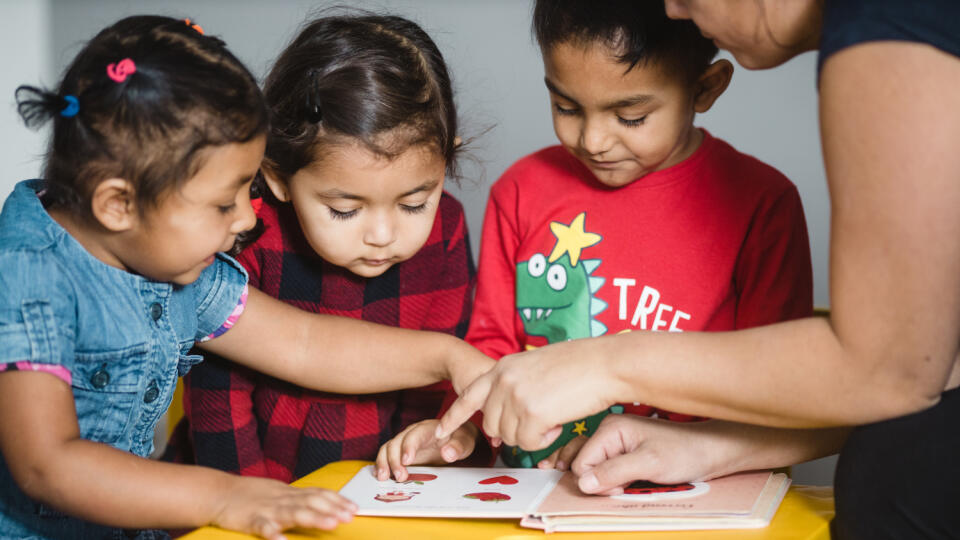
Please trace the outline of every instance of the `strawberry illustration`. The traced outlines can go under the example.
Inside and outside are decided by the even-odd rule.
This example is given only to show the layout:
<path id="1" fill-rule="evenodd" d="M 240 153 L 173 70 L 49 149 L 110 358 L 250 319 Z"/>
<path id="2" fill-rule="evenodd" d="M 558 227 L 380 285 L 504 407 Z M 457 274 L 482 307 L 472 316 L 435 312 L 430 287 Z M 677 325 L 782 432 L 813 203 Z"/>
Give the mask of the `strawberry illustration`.
<path id="1" fill-rule="evenodd" d="M 420 494 L 419 492 L 415 492 L 394 491 L 392 492 L 382 493 L 375 496 L 375 500 L 388 503 L 393 502 L 406 501 L 412 499 L 414 495 Z"/>
<path id="2" fill-rule="evenodd" d="M 502 493 L 494 492 L 480 492 L 476 493 L 470 493 L 463 496 L 464 498 L 475 499 L 486 502 L 489 501 L 497 502 L 511 500 L 510 496 Z"/>
<path id="3" fill-rule="evenodd" d="M 484 485 L 496 484 L 513 485 L 518 483 L 518 480 L 510 476 L 504 475 L 483 479 L 477 483 Z"/>
<path id="4" fill-rule="evenodd" d="M 424 473 L 412 473 L 408 475 L 408 479 L 401 483 L 403 484 L 414 483 L 419 485 L 423 485 L 426 482 L 434 480 L 437 478 L 437 475 Z"/>

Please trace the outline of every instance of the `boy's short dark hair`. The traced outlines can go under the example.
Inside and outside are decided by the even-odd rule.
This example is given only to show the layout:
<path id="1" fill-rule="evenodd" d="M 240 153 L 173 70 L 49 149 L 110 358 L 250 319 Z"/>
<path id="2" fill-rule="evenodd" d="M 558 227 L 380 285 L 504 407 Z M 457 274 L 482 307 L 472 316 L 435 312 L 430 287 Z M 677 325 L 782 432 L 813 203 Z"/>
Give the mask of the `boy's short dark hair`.
<path id="1" fill-rule="evenodd" d="M 664 0 L 536 0 L 533 17 L 533 29 L 540 48 L 545 51 L 560 43 L 569 42 L 585 44 L 599 42 L 618 52 L 617 59 L 627 65 L 626 72 L 638 65 L 657 64 L 671 71 L 687 77 L 693 82 L 707 68 L 718 51 L 715 44 L 703 36 L 691 20 L 672 20 L 665 15 Z"/>

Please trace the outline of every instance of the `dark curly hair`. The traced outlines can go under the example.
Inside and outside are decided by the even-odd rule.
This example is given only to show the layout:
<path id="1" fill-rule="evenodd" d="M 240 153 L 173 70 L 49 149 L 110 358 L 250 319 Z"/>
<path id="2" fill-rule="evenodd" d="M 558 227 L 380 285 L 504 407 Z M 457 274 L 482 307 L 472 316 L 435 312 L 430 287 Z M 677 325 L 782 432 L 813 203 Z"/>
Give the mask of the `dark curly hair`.
<path id="1" fill-rule="evenodd" d="M 265 81 L 264 94 L 271 113 L 271 129 L 268 137 L 264 169 L 285 183 L 300 169 L 323 157 L 323 150 L 344 142 L 358 141 L 374 154 L 390 158 L 410 147 L 422 144 L 432 145 L 446 161 L 448 175 L 457 177 L 457 118 L 450 78 L 443 57 L 434 42 L 417 24 L 401 17 L 359 13 L 321 17 L 308 22 L 278 58 Z"/>
<path id="2" fill-rule="evenodd" d="M 139 210 L 154 207 L 165 194 L 185 183 L 202 165 L 203 148 L 248 141 L 268 131 L 268 113 L 255 79 L 219 38 L 206 36 L 185 20 L 156 16 L 126 17 L 98 33 L 86 44 L 67 69 L 55 92 L 31 86 L 20 86 L 16 92 L 19 113 L 28 127 L 33 128 L 53 119 L 53 130 L 44 167 L 45 204 L 67 210 L 82 219 L 92 219 L 90 199 L 99 181 L 116 176 L 133 183 Z M 135 71 L 119 82 L 108 76 L 107 68 L 128 58 L 135 64 Z M 78 107 L 74 114 L 68 108 L 74 98 Z"/>

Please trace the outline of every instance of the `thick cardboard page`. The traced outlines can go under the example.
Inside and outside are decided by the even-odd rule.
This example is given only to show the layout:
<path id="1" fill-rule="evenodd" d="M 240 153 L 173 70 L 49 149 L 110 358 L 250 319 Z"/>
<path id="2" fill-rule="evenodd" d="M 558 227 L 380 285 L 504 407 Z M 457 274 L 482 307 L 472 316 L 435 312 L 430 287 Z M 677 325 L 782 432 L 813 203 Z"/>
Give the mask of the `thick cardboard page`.
<path id="1" fill-rule="evenodd" d="M 667 486 L 637 484 L 628 489 L 625 495 L 612 497 L 581 494 L 573 475 L 552 470 L 500 468 L 409 467 L 410 477 L 404 482 L 376 480 L 374 466 L 365 466 L 340 490 L 341 494 L 358 504 L 358 515 L 433 518 L 471 518 L 522 519 L 521 525 L 553 531 L 626 531 L 659 530 L 747 529 L 767 526 L 778 508 L 791 481 L 784 475 L 767 472 L 740 473 L 708 482 Z"/>

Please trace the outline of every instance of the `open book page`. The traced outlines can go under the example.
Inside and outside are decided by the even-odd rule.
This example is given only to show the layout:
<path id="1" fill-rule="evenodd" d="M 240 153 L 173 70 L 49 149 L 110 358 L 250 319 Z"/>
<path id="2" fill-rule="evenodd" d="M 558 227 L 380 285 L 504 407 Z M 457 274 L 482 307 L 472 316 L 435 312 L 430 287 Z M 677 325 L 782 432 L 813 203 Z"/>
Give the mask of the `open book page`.
<path id="1" fill-rule="evenodd" d="M 552 531 L 618 531 L 737 529 L 760 528 L 769 525 L 790 485 L 790 480 L 784 474 L 762 473 L 743 473 L 707 482 L 711 490 L 690 495 L 686 500 L 668 495 L 659 499 L 655 496 L 631 501 L 610 497 L 594 497 L 578 494 L 573 499 L 590 499 L 588 503 L 572 501 L 558 495 L 568 491 L 565 477 L 534 514 L 524 519 L 520 525 Z M 558 500 L 574 506 L 560 507 L 553 506 Z M 761 480 L 759 491 L 753 491 Z M 708 497 L 709 491 L 713 492 L 713 497 Z"/>
<path id="2" fill-rule="evenodd" d="M 668 515 L 674 516 L 691 515 L 745 515 L 752 512 L 764 488 L 774 474 L 766 471 L 735 474 L 701 483 L 685 484 L 640 490 L 633 493 L 627 488 L 624 495 L 608 497 L 585 495 L 577 487 L 575 475 L 566 474 L 535 512 L 537 516 L 578 514 L 643 516 Z"/>
<path id="3" fill-rule="evenodd" d="M 355 502 L 359 508 L 357 515 L 460 518 L 521 518 L 532 510 L 555 485 L 563 473 L 551 470 L 498 468 L 423 467 L 408 467 L 409 479 L 402 483 L 391 480 L 381 482 L 376 479 L 374 466 L 366 466 L 340 490 L 340 494 Z"/>

